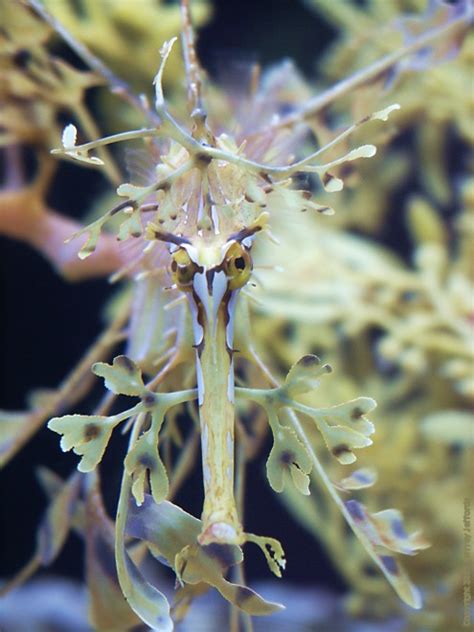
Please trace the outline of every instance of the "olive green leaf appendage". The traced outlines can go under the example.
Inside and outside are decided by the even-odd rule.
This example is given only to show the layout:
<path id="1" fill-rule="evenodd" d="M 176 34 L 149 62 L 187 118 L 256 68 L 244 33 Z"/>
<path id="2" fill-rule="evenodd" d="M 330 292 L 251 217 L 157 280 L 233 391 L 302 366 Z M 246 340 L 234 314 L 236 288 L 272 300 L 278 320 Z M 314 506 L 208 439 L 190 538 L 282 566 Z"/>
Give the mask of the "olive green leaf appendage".
<path id="1" fill-rule="evenodd" d="M 63 451 L 72 450 L 82 458 L 77 468 L 83 472 L 92 471 L 101 461 L 112 432 L 117 425 L 129 419 L 134 420 L 140 415 L 145 415 L 149 421 L 149 429 L 144 432 L 128 453 L 125 462 L 126 473 L 133 479 L 132 492 L 138 505 L 143 502 L 145 487 L 149 476 L 153 498 L 159 504 L 168 494 L 168 478 L 158 450 L 159 442 L 159 434 L 166 413 L 170 408 L 197 397 L 195 389 L 170 393 L 154 393 L 145 387 L 140 368 L 125 355 L 114 358 L 112 365 L 97 363 L 93 365 L 92 370 L 98 376 L 102 377 L 108 390 L 117 395 L 123 395 L 140 398 L 140 403 L 118 414 L 109 416 L 93 415 L 68 415 L 51 419 L 47 427 L 62 435 L 61 444 Z"/>
<path id="2" fill-rule="evenodd" d="M 412 555 L 429 546 L 419 533 L 409 534 L 405 530 L 400 512 L 392 508 L 371 514 L 359 501 L 352 499 L 343 501 L 338 492 L 361 489 L 372 486 L 376 481 L 376 472 L 369 468 L 360 468 L 338 482 L 331 481 L 325 472 L 304 430 L 295 413 L 299 413 L 312 420 L 319 431 L 330 453 L 344 466 L 356 462 L 355 450 L 372 445 L 371 435 L 375 432 L 374 425 L 366 417 L 376 406 L 376 401 L 367 397 L 360 397 L 345 403 L 329 407 L 314 407 L 303 404 L 299 398 L 313 390 L 319 385 L 320 378 L 332 372 L 328 365 L 322 365 L 315 355 L 305 355 L 290 369 L 283 386 L 263 390 L 236 388 L 237 396 L 257 402 L 266 412 L 273 434 L 274 443 L 267 461 L 267 476 L 272 489 L 282 493 L 288 480 L 292 481 L 297 490 L 305 495 L 310 495 L 309 475 L 314 468 L 325 488 L 342 513 L 347 522 L 374 562 L 378 566 L 401 599 L 414 608 L 421 608 L 421 597 L 419 591 L 412 583 L 393 553 Z"/>

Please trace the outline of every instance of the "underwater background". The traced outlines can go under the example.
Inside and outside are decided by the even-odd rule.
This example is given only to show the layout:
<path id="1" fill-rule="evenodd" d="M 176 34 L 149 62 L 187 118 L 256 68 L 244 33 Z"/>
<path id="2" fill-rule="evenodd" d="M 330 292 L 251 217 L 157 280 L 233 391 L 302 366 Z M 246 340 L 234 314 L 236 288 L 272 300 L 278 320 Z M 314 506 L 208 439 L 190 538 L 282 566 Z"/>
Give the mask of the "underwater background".
<path id="1" fill-rule="evenodd" d="M 280 275 L 261 269 L 262 297 L 252 310 L 252 332 L 273 371 L 282 376 L 305 353 L 313 353 L 332 365 L 336 374 L 324 384 L 326 406 L 362 395 L 376 399 L 374 444 L 357 454 L 361 467 L 378 471 L 375 486 L 358 491 L 358 499 L 373 511 L 395 506 L 401 512 L 410 531 L 421 531 L 431 546 L 403 562 L 425 603 L 418 612 L 402 604 L 379 572 L 368 568 L 369 559 L 323 491 L 316 489 L 311 501 L 288 488 L 278 496 L 268 489 L 264 464 L 272 443 L 268 435 L 246 472 L 245 520 L 250 532 L 269 533 L 283 543 L 288 563 L 282 580 L 270 579 L 264 558 L 246 557 L 246 579 L 271 599 L 288 604 L 287 613 L 254 620 L 255 630 L 401 630 L 467 630 L 466 584 L 470 586 L 470 514 L 472 502 L 474 428 L 472 424 L 474 336 L 473 246 L 474 234 L 474 180 L 472 176 L 474 39 L 464 32 L 438 49 L 343 96 L 313 127 L 315 136 L 395 102 L 402 106 L 387 125 L 366 134 L 378 147 L 377 156 L 352 170 L 352 163 L 339 168 L 347 186 L 339 193 L 318 192 L 318 203 L 331 205 L 337 214 L 300 219 L 286 214 L 275 230 L 282 243 L 264 255 L 284 268 Z M 290 59 L 298 99 L 305 99 L 397 49 L 406 33 L 417 33 L 451 20 L 454 4 L 416 0 L 336 0 L 214 1 L 201 3 L 197 50 L 203 66 L 218 85 L 238 96 L 252 63 L 272 68 Z M 105 279 L 65 280 L 39 252 L 15 239 L 0 236 L 1 355 L 0 408 L 6 411 L 24 411 L 33 391 L 56 388 L 102 330 L 116 307 L 119 291 Z M 78 459 L 60 450 L 57 435 L 43 428 L 6 464 L 0 475 L 0 577 L 11 578 L 28 560 L 35 546 L 37 527 L 47 504 L 36 473 L 44 465 L 66 479 Z M 84 546 L 80 538 L 73 534 L 54 563 L 0 603 L 0 629 L 6 630 L 88 630 L 86 597 L 82 587 Z M 163 17 L 160 12 L 174 7 L 172 2 L 151 2 L 157 22 L 127 29 L 128 12 L 112 17 L 121 0 L 99 1 L 110 29 L 86 44 L 139 92 L 149 92 L 162 41 L 179 32 L 179 15 Z M 62 161 L 46 194 L 48 206 L 73 219 L 92 217 L 111 193 L 101 173 Z M 103 496 L 109 515 L 114 515 L 127 440 L 116 432 L 102 461 Z M 85 101 L 103 134 L 134 125 L 134 115 L 93 89 Z M 212 592 L 192 606 L 189 617 L 177 630 L 226 630 L 225 607 Z M 199 462 L 175 499 L 193 515 L 199 515 L 203 501 Z M 32 178 L 42 158 L 37 146 L 58 146 L 45 136 L 30 143 L 21 139 L 25 173 Z M 184 79 L 175 68 L 164 81 L 171 100 L 179 109 Z M 79 59 L 54 37 L 49 48 L 72 65 L 84 69 Z M 331 480 L 339 480 L 344 467 L 317 450 Z M 93 407 L 101 393 L 96 384 L 81 403 L 81 411 Z M 64 7 L 56 0 L 42 3 L 65 24 Z M 129 54 L 138 46 L 154 55 L 147 64 Z M 54 112 L 60 129 L 71 119 L 59 107 Z M 0 0 L 0 12 L 16 4 L 13 0 Z M 76 24 L 76 37 L 87 35 L 86 25 Z M 0 117 L 0 134 L 9 124 Z M 0 98 L 8 98 L 0 80 Z M 64 6 L 88 3 L 65 0 Z M 365 129 L 356 138 L 365 142 Z M 6 159 L 1 176 L 6 179 Z"/>

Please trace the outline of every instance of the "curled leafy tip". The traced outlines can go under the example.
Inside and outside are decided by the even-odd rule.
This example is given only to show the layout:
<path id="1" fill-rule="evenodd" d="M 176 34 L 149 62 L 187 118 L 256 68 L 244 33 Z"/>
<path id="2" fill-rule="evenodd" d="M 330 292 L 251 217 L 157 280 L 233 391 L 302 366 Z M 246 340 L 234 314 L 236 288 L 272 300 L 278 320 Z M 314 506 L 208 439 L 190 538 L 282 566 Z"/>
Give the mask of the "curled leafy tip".
<path id="1" fill-rule="evenodd" d="M 264 554 L 270 569 L 277 577 L 281 578 L 282 574 L 282 570 L 284 570 L 286 566 L 285 554 L 280 542 L 274 538 L 259 536 L 252 534 L 245 534 L 246 540 L 247 542 L 251 542 L 255 544 L 261 549 Z"/>
<path id="2" fill-rule="evenodd" d="M 77 146 L 76 147 L 77 129 L 73 124 L 69 124 L 63 129 L 62 142 L 63 147 L 59 149 L 52 149 L 50 153 L 67 156 L 75 160 L 96 166 L 104 165 L 104 163 L 100 158 L 88 155 L 88 151 Z"/>
<path id="3" fill-rule="evenodd" d="M 149 187 L 143 187 L 134 185 L 130 183 L 123 183 L 118 186 L 116 191 L 119 196 L 128 198 L 133 199 L 138 198 L 144 195 L 149 191 Z"/>
<path id="4" fill-rule="evenodd" d="M 377 481 L 377 474 L 375 470 L 371 468 L 361 468 L 352 472 L 350 476 L 344 478 L 335 484 L 337 488 L 343 491 L 356 490 L 370 487 Z"/>
<path id="5" fill-rule="evenodd" d="M 164 98 L 162 84 L 162 78 L 164 70 L 167 60 L 176 41 L 178 37 L 174 37 L 168 41 L 163 44 L 160 50 L 160 54 L 162 59 L 158 72 L 155 77 L 153 83 L 155 86 L 155 104 L 158 109 L 162 107 L 164 103 Z"/>
<path id="6" fill-rule="evenodd" d="M 334 175 L 329 170 L 337 166 L 363 158 L 371 158 L 376 154 L 377 148 L 372 144 L 365 144 L 351 150 L 341 157 L 330 162 L 320 165 L 307 165 L 302 167 L 301 171 L 316 173 L 320 176 L 321 182 L 324 188 L 328 192 L 337 192 L 342 190 L 344 186 L 344 182 L 341 178 Z"/>
<path id="7" fill-rule="evenodd" d="M 131 359 L 124 355 L 114 357 L 112 365 L 100 362 L 93 365 L 92 370 L 95 375 L 103 378 L 107 389 L 116 394 L 135 396 L 141 396 L 146 391 L 144 384 L 140 368 Z"/>
<path id="8" fill-rule="evenodd" d="M 374 113 L 369 117 L 373 120 L 387 121 L 392 112 L 401 109 L 400 104 L 396 103 L 391 105 L 390 105 L 385 108 Z"/>
<path id="9" fill-rule="evenodd" d="M 352 450 L 370 446 L 373 442 L 369 437 L 375 430 L 374 425 L 364 416 L 376 407 L 375 401 L 370 398 L 361 397 L 346 403 L 324 409 L 314 409 L 313 413 L 309 413 L 315 420 L 329 450 L 340 463 L 346 465 L 356 461 L 356 456 Z"/>
<path id="10" fill-rule="evenodd" d="M 350 161 L 355 160 L 361 158 L 368 158 L 372 157 L 376 154 L 377 150 L 376 146 L 372 144 L 366 144 L 358 147 L 350 151 L 346 156 L 346 161 Z"/>
<path id="11" fill-rule="evenodd" d="M 319 384 L 319 379 L 322 375 L 330 373 L 332 370 L 328 364 L 321 365 L 320 359 L 315 355 L 308 354 L 299 359 L 291 368 L 285 380 L 285 389 L 290 397 L 300 394 L 306 393 L 315 389 Z"/>

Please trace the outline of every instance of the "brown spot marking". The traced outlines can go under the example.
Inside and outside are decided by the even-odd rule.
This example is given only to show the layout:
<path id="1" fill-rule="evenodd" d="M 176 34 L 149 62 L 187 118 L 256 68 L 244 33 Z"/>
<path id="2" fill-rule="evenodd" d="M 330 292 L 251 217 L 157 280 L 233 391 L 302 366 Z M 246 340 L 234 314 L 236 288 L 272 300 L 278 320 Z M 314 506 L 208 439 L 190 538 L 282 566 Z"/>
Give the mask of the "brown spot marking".
<path id="1" fill-rule="evenodd" d="M 235 548 L 231 545 L 212 543 L 203 547 L 202 548 L 207 556 L 216 560 L 219 564 L 223 570 L 228 568 L 236 563 Z"/>
<path id="2" fill-rule="evenodd" d="M 150 455 L 145 453 L 140 456 L 139 461 L 139 462 L 142 466 L 150 471 L 154 470 L 156 466 L 155 459 L 151 456 Z"/>
<path id="3" fill-rule="evenodd" d="M 270 184 L 273 184 L 273 181 L 269 174 L 263 171 L 262 170 L 259 174 L 261 178 Z"/>
<path id="4" fill-rule="evenodd" d="M 253 597 L 253 593 L 252 592 L 249 588 L 242 586 L 238 586 L 236 589 L 236 593 L 235 597 L 237 604 L 241 605 Z"/>
<path id="5" fill-rule="evenodd" d="M 152 415 L 148 410 L 145 414 L 143 421 L 142 427 L 144 432 L 150 428 L 152 423 Z"/>
<path id="6" fill-rule="evenodd" d="M 120 355 L 122 356 L 118 356 L 115 360 L 115 364 L 130 374 L 133 374 L 135 370 L 135 365 L 131 359 L 124 355 Z"/>
<path id="7" fill-rule="evenodd" d="M 97 438 L 101 434 L 101 430 L 99 426 L 97 424 L 93 423 L 88 423 L 84 428 L 84 438 L 86 442 L 88 442 Z"/>
<path id="8" fill-rule="evenodd" d="M 363 416 L 364 412 L 360 407 L 355 407 L 351 412 L 351 419 L 354 420 L 360 419 Z"/>
<path id="9" fill-rule="evenodd" d="M 289 450 L 285 450 L 280 454 L 280 458 L 279 459 L 283 465 L 288 466 L 294 463 L 295 458 L 294 454 L 290 451 Z"/>
<path id="10" fill-rule="evenodd" d="M 328 172 L 325 172 L 322 177 L 322 181 L 324 186 L 327 186 L 328 183 L 336 177 Z"/>
<path id="11" fill-rule="evenodd" d="M 18 68 L 25 69 L 32 57 L 32 55 L 30 51 L 26 49 L 19 49 L 13 56 L 12 61 Z"/>
<path id="12" fill-rule="evenodd" d="M 195 158 L 198 163 L 200 163 L 200 166 L 205 166 L 209 165 L 212 161 L 212 157 L 205 153 L 199 153 L 197 154 L 196 154 Z"/>
<path id="13" fill-rule="evenodd" d="M 330 207 L 326 206 L 319 208 L 317 210 L 318 213 L 323 214 L 329 210 L 330 210 Z"/>
<path id="14" fill-rule="evenodd" d="M 137 207 L 136 203 L 132 200 L 125 200 L 113 208 L 109 213 L 110 217 L 116 214 L 120 211 L 128 207 L 130 208 L 131 207 L 134 211 Z"/>
<path id="15" fill-rule="evenodd" d="M 255 201 L 251 196 L 246 193 L 244 196 L 245 200 L 250 203 L 254 203 Z"/>
<path id="16" fill-rule="evenodd" d="M 352 450 L 346 445 L 345 444 L 341 444 L 337 446 L 336 446 L 332 449 L 332 453 L 336 458 L 341 456 L 344 454 L 352 454 Z"/>
<path id="17" fill-rule="evenodd" d="M 302 357 L 299 362 L 300 365 L 306 367 L 310 367 L 320 364 L 320 359 L 315 355 L 311 355 L 309 354 Z"/>
<path id="18" fill-rule="evenodd" d="M 157 399 L 155 394 L 149 391 L 141 398 L 143 403 L 147 408 L 152 408 L 155 404 Z"/>
<path id="19" fill-rule="evenodd" d="M 302 193 L 302 197 L 306 200 L 310 200 L 312 197 L 312 193 L 310 191 L 304 190 Z"/>

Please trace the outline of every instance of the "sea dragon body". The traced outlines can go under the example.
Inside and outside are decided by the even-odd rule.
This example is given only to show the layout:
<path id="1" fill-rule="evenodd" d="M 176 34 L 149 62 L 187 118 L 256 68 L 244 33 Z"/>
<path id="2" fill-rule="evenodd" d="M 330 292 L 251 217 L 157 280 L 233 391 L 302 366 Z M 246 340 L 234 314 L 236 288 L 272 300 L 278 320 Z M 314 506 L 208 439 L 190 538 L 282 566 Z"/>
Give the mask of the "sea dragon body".
<path id="1" fill-rule="evenodd" d="M 175 286 L 186 294 L 191 312 L 196 360 L 196 372 L 201 438 L 202 462 L 205 498 L 202 516 L 202 531 L 198 539 L 200 544 L 240 544 L 245 540 L 234 497 L 234 427 L 235 423 L 233 341 L 235 309 L 239 293 L 251 276 L 253 265 L 251 255 L 252 244 L 256 233 L 263 229 L 267 217 L 264 212 L 253 224 L 225 237 L 217 231 L 212 235 L 203 236 L 202 231 L 193 239 L 155 231 L 155 238 L 168 242 L 171 256 L 171 273 Z"/>

